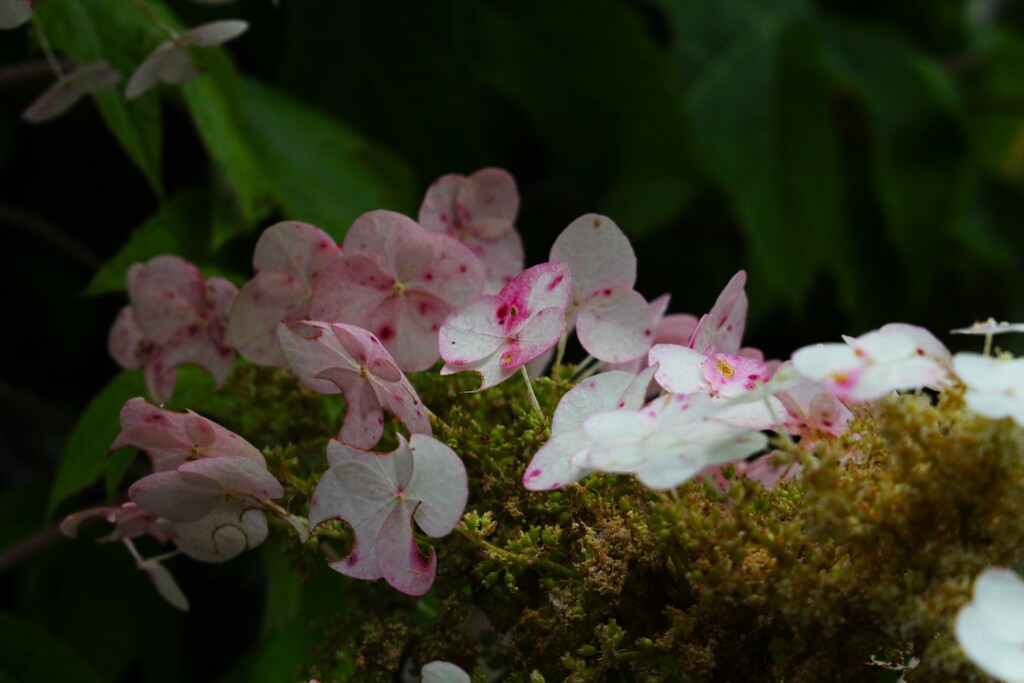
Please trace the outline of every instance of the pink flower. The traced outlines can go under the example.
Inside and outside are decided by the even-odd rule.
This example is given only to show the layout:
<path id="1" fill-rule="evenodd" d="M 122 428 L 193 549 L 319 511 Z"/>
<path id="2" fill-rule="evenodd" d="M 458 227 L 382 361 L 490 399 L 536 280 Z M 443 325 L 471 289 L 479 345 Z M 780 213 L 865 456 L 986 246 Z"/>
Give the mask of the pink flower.
<path id="1" fill-rule="evenodd" d="M 120 414 L 121 431 L 111 446 L 111 451 L 130 445 L 138 448 L 147 454 L 156 472 L 175 470 L 186 462 L 206 457 L 237 456 L 247 459 L 258 465 L 265 467 L 265 460 L 260 451 L 239 436 L 216 423 L 191 411 L 181 413 L 151 405 L 139 396 L 125 403 Z"/>
<path id="2" fill-rule="evenodd" d="M 59 528 L 62 534 L 70 538 L 75 538 L 82 523 L 93 518 L 102 517 L 114 526 L 113 530 L 104 536 L 97 539 L 98 542 L 107 542 L 120 541 L 149 535 L 161 543 L 166 543 L 173 535 L 172 523 L 141 508 L 133 502 L 127 502 L 117 506 L 106 506 L 93 508 L 70 514 L 62 521 Z"/>
<path id="3" fill-rule="evenodd" d="M 235 286 L 226 280 L 216 277 L 206 281 L 196 267 L 180 258 L 166 255 L 155 257 L 145 264 L 135 264 L 128 270 L 127 281 L 130 304 L 121 310 L 111 330 L 108 342 L 110 352 L 117 362 L 127 369 L 143 368 L 149 394 L 160 401 L 168 401 L 172 396 L 178 367 L 186 363 L 200 366 L 212 375 L 218 386 L 225 381 L 231 369 L 235 353 L 226 343 L 226 328 L 228 313 L 237 293 Z"/>
<path id="4" fill-rule="evenodd" d="M 514 226 L 519 207 L 519 195 L 513 178 L 508 172 L 497 168 L 485 168 L 467 177 L 456 174 L 445 175 L 430 185 L 419 211 L 418 222 L 428 231 L 445 234 L 463 243 L 485 264 L 484 293 L 495 294 L 524 268 L 524 254 L 521 239 Z"/>
<path id="5" fill-rule="evenodd" d="M 327 394 L 344 393 L 347 405 L 345 419 L 339 433 L 339 439 L 360 448 L 372 448 L 383 434 L 384 422 L 383 410 L 389 411 L 412 433 L 431 434 L 431 426 L 425 409 L 413 388 L 379 340 L 368 331 L 352 325 L 311 321 L 304 321 L 297 330 L 281 324 L 278 329 L 280 345 L 290 367 L 304 384 L 318 392 Z"/>
<path id="6" fill-rule="evenodd" d="M 636 279 L 636 258 L 628 239 L 613 221 L 603 216 L 588 214 L 575 220 L 559 235 L 550 252 L 550 260 L 566 262 L 572 275 L 572 298 L 567 312 L 569 328 L 575 325 L 580 343 L 590 355 L 607 362 L 623 362 L 642 356 L 650 349 L 654 336 L 651 314 L 643 297 L 632 289 Z"/>
<path id="7" fill-rule="evenodd" d="M 660 366 L 654 378 L 667 392 L 684 395 L 707 394 L 715 405 L 722 405 L 744 394 L 769 381 L 771 376 L 765 362 L 743 356 L 720 353 L 708 356 L 690 348 L 669 344 L 660 344 L 653 347 L 648 355 L 650 364 Z M 735 426 L 753 429 L 768 429 L 776 426 L 771 410 L 761 401 L 753 401 L 724 407 L 717 419 Z M 782 415 L 782 408 L 775 399 L 767 399 L 777 405 L 777 414 Z"/>
<path id="8" fill-rule="evenodd" d="M 352 525 L 355 536 L 355 545 L 347 558 L 329 564 L 336 571 L 350 577 L 367 580 L 383 578 L 396 589 L 409 595 L 424 595 L 432 585 L 436 569 L 436 556 L 432 549 L 428 558 L 421 556 L 413 537 L 413 520 L 429 536 L 438 538 L 449 534 L 461 518 L 468 496 L 467 476 L 462 461 L 450 448 L 430 436 L 415 433 L 408 442 L 399 434 L 399 446 L 391 453 L 377 453 L 355 448 L 335 440 L 329 442 L 327 456 L 331 466 L 318 483 L 310 504 L 309 521 L 311 527 L 330 519 L 340 519 Z"/>
<path id="9" fill-rule="evenodd" d="M 648 309 L 651 319 L 651 326 L 654 330 L 652 345 L 663 344 L 674 344 L 684 346 L 688 345 L 699 320 L 691 314 L 666 314 L 670 300 L 670 294 L 664 294 L 649 302 Z M 648 366 L 648 356 L 644 354 L 637 358 L 620 363 L 606 363 L 602 366 L 607 370 L 618 370 L 627 372 L 636 373 Z"/>
<path id="10" fill-rule="evenodd" d="M 254 278 L 242 287 L 231 311 L 228 329 L 228 341 L 246 358 L 254 363 L 276 367 L 286 367 L 286 361 L 278 346 L 277 329 L 279 322 L 291 323 L 309 317 L 314 288 L 331 266 L 341 261 L 341 250 L 327 234 L 314 226 L 296 221 L 276 223 L 264 231 L 256 245 L 253 260 Z"/>
<path id="11" fill-rule="evenodd" d="M 259 545 L 265 540 L 268 531 L 262 501 L 281 497 L 285 493 L 279 482 L 261 465 L 243 457 L 222 456 L 204 458 L 184 463 L 175 470 L 158 472 L 139 479 L 129 489 L 130 498 L 147 512 L 173 522 L 173 540 L 180 550 L 195 559 L 206 562 L 223 562 Z"/>
<path id="12" fill-rule="evenodd" d="M 351 227 L 344 241 L 345 256 L 325 274 L 316 289 L 310 315 L 312 319 L 344 322 L 371 330 L 384 344 L 402 370 L 409 372 L 429 369 L 438 359 L 438 330 L 450 311 L 478 297 L 483 286 L 484 266 L 471 251 L 450 237 L 427 232 L 409 218 L 390 211 L 374 211 L 362 215 Z"/>
<path id="13" fill-rule="evenodd" d="M 237 37 L 247 30 L 248 23 L 241 20 L 221 20 L 204 24 L 188 30 L 172 39 L 160 43 L 137 68 L 129 80 L 124 95 L 127 100 L 136 99 L 158 83 L 177 85 L 187 83 L 202 73 L 190 58 L 188 48 L 217 46 Z"/>
<path id="14" fill-rule="evenodd" d="M 564 263 L 550 262 L 531 267 L 519 274 L 495 296 L 483 296 L 453 312 L 445 321 L 440 330 L 440 355 L 447 362 L 441 372 L 445 375 L 465 371 L 476 372 L 482 379 L 481 390 L 496 385 L 509 378 L 515 371 L 557 344 L 565 329 L 565 310 L 569 303 L 571 287 L 569 269 Z"/>

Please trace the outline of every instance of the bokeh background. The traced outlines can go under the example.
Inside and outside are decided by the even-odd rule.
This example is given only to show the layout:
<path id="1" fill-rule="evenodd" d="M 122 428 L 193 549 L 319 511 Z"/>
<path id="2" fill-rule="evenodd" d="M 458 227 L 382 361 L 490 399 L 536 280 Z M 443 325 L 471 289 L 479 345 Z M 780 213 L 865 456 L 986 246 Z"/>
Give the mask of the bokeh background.
<path id="1" fill-rule="evenodd" d="M 530 264 L 545 260 L 553 239 L 575 216 L 594 211 L 608 214 L 632 238 L 639 260 L 638 289 L 649 298 L 670 291 L 673 312 L 703 313 L 735 270 L 746 268 L 751 305 L 747 342 L 783 358 L 799 346 L 902 321 L 926 325 L 956 348 L 976 348 L 975 340 L 951 339 L 944 332 L 986 317 L 1024 321 L 1024 4 L 1007 0 L 579 0 L 383 2 L 338 0 L 246 0 L 218 7 L 147 0 L 177 27 L 237 16 L 251 22 L 249 32 L 223 49 L 193 51 L 207 75 L 184 87 L 159 89 L 127 105 L 113 89 L 51 123 L 34 127 L 18 120 L 21 112 L 51 81 L 31 26 L 0 34 L 0 224 L 2 231 L 0 370 L 0 608 L 62 640 L 106 680 L 214 680 L 233 671 L 236 680 L 258 680 L 240 657 L 274 629 L 263 620 L 262 563 L 246 557 L 222 567 L 182 567 L 183 581 L 195 607 L 187 617 L 170 613 L 120 551 L 53 540 L 52 519 L 111 494 L 95 485 L 47 509 L 61 454 L 72 448 L 106 449 L 94 433 L 72 432 L 85 405 L 119 370 L 106 353 L 106 332 L 124 299 L 122 278 L 128 264 L 166 251 L 183 255 L 210 272 L 245 279 L 259 229 L 283 218 L 314 222 L 340 240 L 356 215 L 385 207 L 414 216 L 427 185 L 440 175 L 500 165 L 516 176 L 523 199 L 519 222 Z M 37 20 L 60 57 L 82 63 L 105 58 L 127 75 L 164 36 L 129 0 L 38 0 Z M 264 680 L 286 680 L 291 670 L 263 664 Z M 32 553 L 17 542 L 36 537 L 43 549 Z"/>

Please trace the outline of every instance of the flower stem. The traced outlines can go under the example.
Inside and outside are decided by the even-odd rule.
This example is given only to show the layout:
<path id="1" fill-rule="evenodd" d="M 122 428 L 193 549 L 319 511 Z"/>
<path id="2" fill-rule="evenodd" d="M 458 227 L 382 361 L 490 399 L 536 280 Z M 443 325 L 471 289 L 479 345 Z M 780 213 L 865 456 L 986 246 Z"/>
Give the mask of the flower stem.
<path id="1" fill-rule="evenodd" d="M 41 23 L 36 15 L 32 15 L 32 24 L 39 44 L 51 68 L 60 81 L 65 77 L 65 73 L 61 66 L 60 62 L 56 57 L 42 27 Z"/>
<path id="2" fill-rule="evenodd" d="M 542 423 L 546 422 L 546 417 L 541 407 L 533 389 L 532 382 L 524 365 L 520 368 L 524 382 L 525 382 L 532 407 L 538 416 Z"/>
<path id="3" fill-rule="evenodd" d="M 168 35 L 171 40 L 177 43 L 181 35 L 168 24 L 150 7 L 142 0 L 132 0 L 133 4 L 139 9 L 154 23 L 165 33 Z"/>

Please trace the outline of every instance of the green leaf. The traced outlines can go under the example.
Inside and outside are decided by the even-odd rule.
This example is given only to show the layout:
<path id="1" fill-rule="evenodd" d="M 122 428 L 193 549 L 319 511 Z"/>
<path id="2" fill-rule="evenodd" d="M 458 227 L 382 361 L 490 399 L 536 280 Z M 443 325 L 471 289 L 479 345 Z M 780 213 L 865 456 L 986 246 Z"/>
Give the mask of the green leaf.
<path id="1" fill-rule="evenodd" d="M 82 64 L 105 59 L 125 77 L 119 85 L 95 94 L 94 100 L 106 124 L 129 158 L 139 167 L 158 196 L 162 196 L 162 137 L 163 129 L 158 94 L 150 93 L 130 103 L 125 101 L 122 94 L 123 83 L 163 37 L 149 19 L 135 8 L 120 0 L 90 0 L 86 2 L 41 2 L 35 11 L 54 47 Z"/>
<path id="2" fill-rule="evenodd" d="M 101 683 L 102 679 L 93 667 L 66 644 L 35 624 L 6 613 L 0 612 L 0 633 L 4 634 L 0 641 L 0 680 L 8 679 L 20 683 L 51 683 L 55 681 L 73 681 L 77 683 Z"/>
<path id="3" fill-rule="evenodd" d="M 913 280 L 921 294 L 926 287 L 925 272 L 934 270 L 935 259 L 955 223 L 963 219 L 970 190 L 968 142 L 960 103 L 954 84 L 941 68 L 894 32 L 878 27 L 839 21 L 826 24 L 828 64 L 862 100 L 868 114 L 873 139 L 869 144 L 873 180 L 882 208 L 889 237 L 905 261 L 919 270 Z"/>
<path id="4" fill-rule="evenodd" d="M 690 85 L 689 98 L 695 139 L 707 166 L 730 198 L 745 235 L 753 261 L 752 279 L 761 282 L 766 295 L 781 297 L 792 309 L 800 306 L 822 266 L 840 270 L 846 253 L 842 240 L 842 190 L 839 147 L 831 116 L 832 90 L 822 66 L 818 40 L 809 21 L 798 13 L 776 13 L 735 38 Z"/>
<path id="5" fill-rule="evenodd" d="M 410 167 L 397 156 L 350 130 L 329 116 L 294 99 L 279 90 L 247 79 L 242 86 L 245 120 L 259 166 L 275 199 L 288 218 L 313 223 L 339 240 L 359 214 L 376 209 L 389 209 L 411 214 L 417 207 L 415 182 Z"/>
<path id="6" fill-rule="evenodd" d="M 108 449 L 120 430 L 119 417 L 121 408 L 126 401 L 137 396 L 146 395 L 141 371 L 123 371 L 112 379 L 87 405 L 64 447 L 56 479 L 50 494 L 46 516 L 52 516 L 58 505 L 73 495 L 87 488 L 107 473 L 123 471 L 123 461 L 107 457 Z"/>
<path id="7" fill-rule="evenodd" d="M 300 667 L 307 666 L 315 660 L 311 650 L 324 623 L 328 623 L 336 612 L 355 608 L 346 590 L 346 583 L 333 571 L 322 564 L 317 567 L 309 578 L 300 585 L 301 592 L 295 605 L 295 595 L 289 595 L 289 611 L 295 617 L 279 623 L 277 628 L 267 632 L 259 645 L 249 654 L 241 658 L 231 672 L 221 679 L 220 683 L 275 683 L 294 679 Z"/>
<path id="8" fill-rule="evenodd" d="M 173 254 L 198 264 L 209 257 L 208 216 L 209 209 L 208 194 L 204 189 L 192 188 L 182 191 L 170 201 L 162 203 L 156 213 L 144 224 L 133 232 L 121 250 L 97 272 L 85 290 L 86 296 L 125 290 L 127 269 L 134 263 L 144 262 L 160 254 Z"/>
<path id="9" fill-rule="evenodd" d="M 182 95 L 198 132 L 217 167 L 217 171 L 223 174 L 232 189 L 243 221 L 253 225 L 260 216 L 260 209 L 266 190 L 263 171 L 258 165 L 243 127 L 238 75 L 226 54 L 220 49 L 192 50 L 193 56 L 206 73 L 201 77 L 181 86 Z"/>

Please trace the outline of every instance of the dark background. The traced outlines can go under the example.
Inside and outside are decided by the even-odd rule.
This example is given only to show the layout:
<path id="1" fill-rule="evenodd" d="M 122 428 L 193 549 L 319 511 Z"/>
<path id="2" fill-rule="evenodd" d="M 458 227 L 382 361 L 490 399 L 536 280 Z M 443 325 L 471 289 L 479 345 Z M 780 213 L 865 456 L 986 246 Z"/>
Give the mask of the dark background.
<path id="1" fill-rule="evenodd" d="M 22 124 L 18 113 L 51 82 L 45 70 L 28 77 L 11 70 L 42 56 L 28 27 L 3 33 L 0 45 L 0 209 L 3 312 L 0 357 L 0 549 L 47 528 L 43 507 L 64 443 L 85 403 L 119 370 L 106 353 L 106 333 L 125 297 L 109 284 L 88 288 L 100 267 L 126 246 L 130 235 L 182 194 L 199 193 L 203 210 L 163 221 L 162 226 L 204 270 L 246 278 L 258 229 L 282 218 L 309 220 L 341 238 L 346 225 L 365 209 L 392 208 L 414 216 L 426 187 L 439 175 L 501 165 L 516 176 L 523 200 L 519 222 L 530 264 L 545 260 L 553 239 L 576 216 L 593 211 L 609 214 L 632 239 L 639 259 L 638 289 L 649 298 L 670 291 L 673 312 L 704 313 L 735 270 L 746 268 L 751 309 L 746 342 L 782 359 L 800 346 L 901 321 L 925 325 L 956 349 L 978 346 L 945 331 L 988 317 L 1024 321 L 1024 13 L 1019 2 L 935 0 L 881 1 L 701 0 L 378 3 L 329 0 L 250 0 L 221 8 L 168 3 L 184 27 L 223 17 L 244 17 L 252 28 L 227 47 L 235 68 L 215 50 L 197 57 L 234 108 L 224 119 L 255 150 L 268 143 L 292 156 L 290 167 L 258 152 L 250 169 L 224 163 L 197 121 L 203 92 L 165 88 L 145 101 L 160 117 L 158 157 L 146 178 L 88 101 L 51 124 Z M 107 679 L 208 680 L 224 673 L 259 634 L 259 568 L 251 557 L 221 568 L 185 566 L 183 582 L 196 608 L 184 620 L 158 605 L 148 586 L 113 549 L 63 542 L 0 574 L 0 606 L 44 625 L 93 662 Z M 303 139 L 307 126 L 298 118 L 271 136 L 250 121 L 243 77 L 271 85 L 297 107 L 344 131 L 355 147 L 342 153 Z M 125 74 L 161 39 L 127 0 L 96 0 L 93 17 L 102 49 Z M 68 36 L 68 0 L 41 0 L 39 16 L 59 54 L 85 61 L 81 37 Z M 103 499 L 97 486 L 60 508 L 62 513 Z M 97 608 L 124 622 L 111 632 L 95 631 Z M 330 169 L 315 207 L 302 200 L 323 169 Z M 238 207 L 246 182 L 253 185 L 251 207 Z M 168 639 L 167 651 L 145 647 L 151 636 Z M 206 636 L 211 628 L 225 634 L 214 648 Z M 349 175 L 370 179 L 347 188 Z"/>

